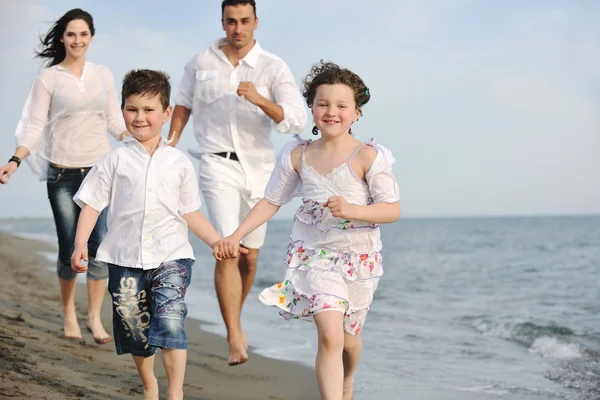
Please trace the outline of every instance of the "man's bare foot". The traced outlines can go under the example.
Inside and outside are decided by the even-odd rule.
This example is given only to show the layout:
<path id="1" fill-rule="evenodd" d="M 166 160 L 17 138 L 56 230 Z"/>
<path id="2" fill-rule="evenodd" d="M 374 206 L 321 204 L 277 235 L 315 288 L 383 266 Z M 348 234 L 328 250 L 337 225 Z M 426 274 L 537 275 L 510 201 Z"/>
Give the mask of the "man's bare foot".
<path id="1" fill-rule="evenodd" d="M 229 342 L 229 355 L 228 364 L 231 366 L 242 364 L 248 361 L 248 356 L 244 347 L 241 341 L 235 342 Z"/>
<path id="2" fill-rule="evenodd" d="M 94 340 L 97 344 L 106 344 L 112 341 L 112 338 L 105 330 L 100 319 L 98 317 L 93 319 L 88 319 L 86 326 L 88 331 L 91 333 Z"/>
<path id="3" fill-rule="evenodd" d="M 159 400 L 159 390 L 158 381 L 154 377 L 154 382 L 148 387 L 143 387 L 144 393 L 144 400 Z"/>
<path id="4" fill-rule="evenodd" d="M 343 400 L 352 400 L 353 398 L 353 386 L 354 384 L 353 377 L 347 377 L 349 378 L 344 378 L 343 387 Z"/>
<path id="5" fill-rule="evenodd" d="M 83 340 L 82 334 L 76 316 L 73 312 L 73 314 L 67 315 L 64 316 L 64 337 L 68 339 L 72 339 Z"/>

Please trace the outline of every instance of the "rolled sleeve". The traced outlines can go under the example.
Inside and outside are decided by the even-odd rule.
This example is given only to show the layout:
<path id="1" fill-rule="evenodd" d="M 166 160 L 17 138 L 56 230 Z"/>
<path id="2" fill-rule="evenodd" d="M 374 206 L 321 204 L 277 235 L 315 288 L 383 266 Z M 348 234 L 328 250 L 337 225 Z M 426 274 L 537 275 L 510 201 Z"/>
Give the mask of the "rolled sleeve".
<path id="1" fill-rule="evenodd" d="M 190 110 L 192 110 L 194 93 L 195 81 L 196 61 L 196 57 L 195 57 L 187 63 L 184 68 L 184 73 L 180 81 L 178 88 L 178 92 L 176 96 L 174 101 L 176 105 L 180 105 Z"/>
<path id="2" fill-rule="evenodd" d="M 25 105 L 22 112 L 21 120 L 19 121 L 15 135 L 17 146 L 22 146 L 27 148 L 31 151 L 37 148 L 43 135 L 48 118 L 49 111 L 51 100 L 51 94 L 43 79 L 38 76 L 33 82 Z"/>
<path id="3" fill-rule="evenodd" d="M 121 139 L 121 135 L 126 129 L 120 105 L 119 104 L 115 86 L 114 78 L 109 68 L 104 67 L 103 72 L 105 79 L 107 94 L 107 125 L 110 135 L 119 140 Z"/>
<path id="4" fill-rule="evenodd" d="M 181 215 L 196 211 L 201 207 L 201 202 L 195 171 L 190 160 L 186 158 L 182 163 L 182 167 L 183 175 L 180 190 L 179 211 Z"/>
<path id="5" fill-rule="evenodd" d="M 284 115 L 283 120 L 274 127 L 276 131 L 282 133 L 300 133 L 304 128 L 307 122 L 307 114 L 301 94 L 295 82 L 292 74 L 287 65 L 284 65 L 273 85 L 273 90 L 275 101 L 278 105 L 282 107 Z"/>
<path id="6" fill-rule="evenodd" d="M 86 204 L 95 210 L 100 212 L 110 204 L 113 170 L 112 166 L 111 157 L 112 153 L 110 153 L 102 159 L 89 171 L 76 194 L 73 198 L 74 202 L 80 207 Z"/>

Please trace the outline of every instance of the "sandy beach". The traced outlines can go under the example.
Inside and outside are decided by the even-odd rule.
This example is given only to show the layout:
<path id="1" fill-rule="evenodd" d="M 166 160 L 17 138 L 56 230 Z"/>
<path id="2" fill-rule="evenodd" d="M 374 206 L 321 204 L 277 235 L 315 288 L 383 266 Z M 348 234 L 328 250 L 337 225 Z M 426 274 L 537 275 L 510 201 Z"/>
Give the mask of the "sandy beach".
<path id="1" fill-rule="evenodd" d="M 116 356 L 113 343 L 97 346 L 85 328 L 87 301 L 85 285 L 78 285 L 76 303 L 84 340 L 80 343 L 63 339 L 58 284 L 55 273 L 45 267 L 50 263 L 38 252 L 56 252 L 56 247 L 39 241 L 0 234 L 0 272 L 2 279 L 0 297 L 0 399 L 22 398 L 56 400 L 75 399 L 142 399 L 141 387 L 130 356 Z M 269 359 L 250 353 L 250 361 L 242 366 L 228 367 L 226 342 L 224 338 L 201 330 L 202 321 L 187 319 L 186 325 L 189 347 L 185 389 L 185 398 L 199 400 L 257 400 L 262 399 L 279 400 L 310 400 L 319 398 L 313 369 L 294 363 Z M 161 400 L 166 394 L 166 376 L 157 358 L 156 373 L 161 385 Z M 110 296 L 106 296 L 102 318 L 108 330 L 111 326 Z"/>

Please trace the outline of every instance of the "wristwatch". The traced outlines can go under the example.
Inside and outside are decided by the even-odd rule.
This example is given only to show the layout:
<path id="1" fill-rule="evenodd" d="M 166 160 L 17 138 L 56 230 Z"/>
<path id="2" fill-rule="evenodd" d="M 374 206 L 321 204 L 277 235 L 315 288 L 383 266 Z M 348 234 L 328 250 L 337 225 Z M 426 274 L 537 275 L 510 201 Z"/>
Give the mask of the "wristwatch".
<path id="1" fill-rule="evenodd" d="M 13 156 L 7 161 L 9 162 L 13 162 L 17 163 L 17 167 L 19 167 L 21 162 L 21 159 L 15 156 Z"/>

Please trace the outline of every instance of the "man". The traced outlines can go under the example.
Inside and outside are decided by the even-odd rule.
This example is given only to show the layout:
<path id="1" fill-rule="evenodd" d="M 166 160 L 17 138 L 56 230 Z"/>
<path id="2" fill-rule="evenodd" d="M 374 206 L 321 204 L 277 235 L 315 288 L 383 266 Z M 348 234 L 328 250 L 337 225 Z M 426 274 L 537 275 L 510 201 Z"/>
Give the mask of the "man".
<path id="1" fill-rule="evenodd" d="M 287 64 L 278 57 L 263 50 L 253 36 L 258 26 L 255 0 L 223 0 L 222 5 L 222 25 L 226 35 L 202 53 L 193 57 L 187 64 L 180 84 L 170 130 L 171 144 L 176 145 L 191 113 L 198 147 L 189 152 L 199 160 L 199 183 L 211 221 L 223 237 L 231 235 L 254 205 L 261 199 L 275 162 L 270 136 L 272 128 L 282 133 L 300 133 L 306 124 L 307 116 L 302 97 Z M 239 258 L 218 261 L 215 270 L 215 285 L 221 311 L 228 333 L 229 365 L 237 365 L 247 361 L 247 343 L 241 327 L 240 317 L 242 306 L 251 288 L 255 276 L 258 253 L 266 234 L 266 224 L 245 238 L 241 245 L 248 249 L 248 254 L 240 254 Z"/>

